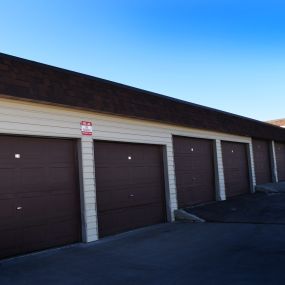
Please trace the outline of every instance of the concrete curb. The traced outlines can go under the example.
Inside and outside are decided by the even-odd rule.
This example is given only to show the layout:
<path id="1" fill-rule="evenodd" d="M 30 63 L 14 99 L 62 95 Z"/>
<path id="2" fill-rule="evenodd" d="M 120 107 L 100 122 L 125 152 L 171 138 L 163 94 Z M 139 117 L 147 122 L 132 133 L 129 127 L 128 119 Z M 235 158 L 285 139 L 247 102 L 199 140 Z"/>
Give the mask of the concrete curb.
<path id="1" fill-rule="evenodd" d="M 179 209 L 174 211 L 175 219 L 176 220 L 180 221 L 183 220 L 189 221 L 195 223 L 201 223 L 205 222 L 205 220 L 198 217 L 185 211 L 186 210 Z"/>
<path id="2" fill-rule="evenodd" d="M 267 193 L 265 194 L 276 193 L 285 193 L 285 184 L 284 182 L 280 182 L 278 183 L 269 183 L 255 186 L 255 190 L 258 192 Z"/>
<path id="3" fill-rule="evenodd" d="M 267 194 L 274 193 L 280 193 L 278 190 L 274 189 L 272 189 L 264 187 L 257 187 L 255 188 L 256 192 L 258 192 Z"/>

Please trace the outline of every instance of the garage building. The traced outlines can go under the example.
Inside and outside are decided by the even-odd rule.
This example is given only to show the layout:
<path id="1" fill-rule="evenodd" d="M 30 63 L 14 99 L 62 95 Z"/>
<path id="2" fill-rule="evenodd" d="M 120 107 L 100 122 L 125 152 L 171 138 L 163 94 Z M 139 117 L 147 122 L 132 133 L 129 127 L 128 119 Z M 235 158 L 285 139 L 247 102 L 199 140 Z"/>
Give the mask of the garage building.
<path id="1" fill-rule="evenodd" d="M 253 192 L 256 183 L 284 180 L 285 162 L 285 130 L 265 123 L 101 79 L 7 55 L 0 54 L 0 208 L 0 258 L 77 242 L 90 242 L 106 236 L 145 226 L 174 220 L 174 209 L 230 198 L 236 195 Z"/>

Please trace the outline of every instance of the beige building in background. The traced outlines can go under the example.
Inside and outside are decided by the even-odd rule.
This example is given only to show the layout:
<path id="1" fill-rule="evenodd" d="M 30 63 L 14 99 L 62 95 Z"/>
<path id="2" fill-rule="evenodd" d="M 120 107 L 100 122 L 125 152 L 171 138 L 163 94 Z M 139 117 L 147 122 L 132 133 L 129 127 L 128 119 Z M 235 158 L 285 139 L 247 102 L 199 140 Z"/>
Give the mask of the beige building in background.
<path id="1" fill-rule="evenodd" d="M 277 120 L 272 120 L 268 121 L 268 123 L 278 126 L 283 127 L 281 128 L 285 128 L 285 119 L 275 119 Z"/>

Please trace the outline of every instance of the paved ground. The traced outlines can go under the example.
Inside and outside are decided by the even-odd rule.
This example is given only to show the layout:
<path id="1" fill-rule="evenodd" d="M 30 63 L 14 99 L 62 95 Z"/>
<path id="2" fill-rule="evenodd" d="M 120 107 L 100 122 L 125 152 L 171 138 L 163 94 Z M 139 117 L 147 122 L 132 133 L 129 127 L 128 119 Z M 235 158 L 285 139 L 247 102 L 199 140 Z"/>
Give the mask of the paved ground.
<path id="1" fill-rule="evenodd" d="M 268 193 L 277 193 L 277 192 L 281 193 L 285 193 L 285 182 L 283 181 L 276 183 L 269 183 L 258 185 L 255 187 L 256 191 L 258 191 Z"/>
<path id="2" fill-rule="evenodd" d="M 193 285 L 200 284 L 238 285 L 249 284 L 269 284 L 285 284 L 285 225 L 255 224 L 207 223 L 198 224 L 184 223 L 175 223 L 152 227 L 97 242 L 90 245 L 81 245 L 20 258 L 0 263 L 0 285 L 45 284 L 93 284 L 104 285 L 113 284 L 132 285 L 189 284 Z"/>
<path id="3" fill-rule="evenodd" d="M 215 202 L 212 204 L 186 209 L 190 213 L 195 215 L 209 222 L 238 223 L 251 223 L 274 224 L 285 224 L 285 193 L 266 194 L 262 193 L 257 193 L 255 194 L 250 194 L 237 197 L 221 202 Z"/>

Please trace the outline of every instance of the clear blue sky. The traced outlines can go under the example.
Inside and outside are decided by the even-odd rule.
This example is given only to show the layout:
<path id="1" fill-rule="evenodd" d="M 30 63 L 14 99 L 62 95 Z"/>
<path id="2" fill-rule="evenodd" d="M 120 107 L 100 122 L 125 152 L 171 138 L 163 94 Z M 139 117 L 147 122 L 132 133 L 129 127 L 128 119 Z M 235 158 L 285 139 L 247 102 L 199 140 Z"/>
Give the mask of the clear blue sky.
<path id="1" fill-rule="evenodd" d="M 174 0 L 65 0 L 0 0 L 0 51 L 6 53 L 73 70 L 167 95 L 261 120 L 285 117 L 285 2 L 272 0 L 265 1 L 241 0 L 190 0 L 186 1 Z"/>

